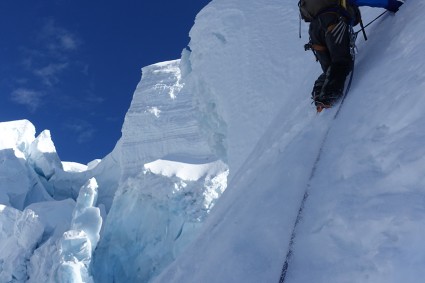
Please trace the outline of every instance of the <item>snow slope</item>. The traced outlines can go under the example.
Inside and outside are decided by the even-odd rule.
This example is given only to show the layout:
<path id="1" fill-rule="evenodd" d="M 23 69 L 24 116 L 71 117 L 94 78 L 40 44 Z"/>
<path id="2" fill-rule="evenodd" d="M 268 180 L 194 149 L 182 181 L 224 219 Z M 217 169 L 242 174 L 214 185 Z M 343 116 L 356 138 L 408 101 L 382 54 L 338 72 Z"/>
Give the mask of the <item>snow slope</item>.
<path id="1" fill-rule="evenodd" d="M 425 135 L 422 124 L 425 114 L 423 110 L 425 78 L 422 68 L 425 56 L 421 49 L 425 39 L 421 29 L 425 23 L 420 11 L 424 8 L 424 2 L 410 0 L 395 16 L 387 15 L 368 30 L 370 40 L 365 43 L 359 38 L 359 50 L 353 86 L 336 120 L 332 120 L 335 109 L 315 116 L 306 98 L 319 66 L 311 66 L 309 54 L 297 56 L 297 68 L 288 68 L 287 62 L 267 60 L 277 54 L 290 62 L 289 54 L 302 47 L 294 43 L 297 29 L 295 5 L 278 1 L 236 1 L 215 1 L 197 19 L 198 29 L 203 18 L 205 29 L 208 25 L 208 10 L 224 31 L 232 26 L 225 17 L 229 12 L 246 16 L 244 30 L 249 30 L 251 35 L 263 35 L 258 39 L 271 54 L 261 54 L 262 64 L 272 76 L 275 69 L 279 72 L 280 81 L 288 84 L 288 88 L 279 88 L 273 83 L 256 79 L 262 74 L 256 68 L 247 70 L 253 82 L 267 94 L 280 92 L 276 102 L 280 100 L 285 102 L 254 149 L 230 182 L 228 188 L 205 225 L 201 236 L 155 282 L 278 282 L 288 249 L 292 231 L 305 191 L 309 192 L 301 220 L 295 230 L 295 243 L 285 282 L 423 282 L 425 246 L 421 240 L 425 228 L 424 153 L 423 146 Z M 365 9 L 365 18 L 370 18 L 381 11 Z M 254 42 L 240 47 L 250 50 L 256 39 L 251 37 Z M 269 33 L 261 30 L 262 24 L 269 26 Z M 238 96 L 240 100 L 249 101 L 249 97 Z M 238 59 L 239 49 L 232 49 Z M 280 38 L 285 33 L 293 37 Z M 237 60 L 232 66 L 240 66 Z M 221 97 L 233 94 L 228 92 Z"/>
<path id="2" fill-rule="evenodd" d="M 303 27 L 303 40 L 298 39 L 298 13 L 296 4 L 277 0 L 214 0 L 198 14 L 190 35 L 192 41 L 179 60 L 164 62 L 144 67 L 122 130 L 122 137 L 110 155 L 86 165 L 60 161 L 48 130 L 36 135 L 35 127 L 28 121 L 0 122 L 0 282 L 254 282 L 278 282 L 289 249 L 291 254 L 284 282 L 422 282 L 425 248 L 421 240 L 425 231 L 424 148 L 425 131 L 421 129 L 425 114 L 423 110 L 425 78 L 422 68 L 425 57 L 421 49 L 425 40 L 422 30 L 425 21 L 420 12 L 425 6 L 422 2 L 409 1 L 395 16 L 387 14 L 368 29 L 369 41 L 358 40 L 359 51 L 352 88 L 335 120 L 336 108 L 316 115 L 309 98 L 311 87 L 320 70 L 312 55 L 303 51 L 307 28 Z M 363 9 L 365 22 L 380 13 L 380 9 Z M 301 221 L 294 227 L 301 204 L 306 195 Z"/>

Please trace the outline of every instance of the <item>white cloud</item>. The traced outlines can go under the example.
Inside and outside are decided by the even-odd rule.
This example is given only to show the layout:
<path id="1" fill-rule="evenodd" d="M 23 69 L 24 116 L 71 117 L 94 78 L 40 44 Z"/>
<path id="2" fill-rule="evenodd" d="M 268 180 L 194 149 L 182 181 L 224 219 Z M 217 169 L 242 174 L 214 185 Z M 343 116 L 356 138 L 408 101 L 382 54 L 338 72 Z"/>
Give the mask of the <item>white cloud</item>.
<path id="1" fill-rule="evenodd" d="M 79 48 L 81 44 L 81 40 L 71 32 L 64 28 L 56 24 L 54 20 L 51 19 L 46 21 L 39 31 L 36 37 L 36 44 L 33 48 L 25 47 L 21 47 L 21 49 L 24 54 L 22 61 L 22 65 L 33 74 L 40 78 L 42 83 L 47 86 L 52 86 L 60 82 L 59 75 L 66 70 L 71 70 L 75 65 L 76 60 L 73 60 L 77 54 L 75 53 Z"/>
<path id="2" fill-rule="evenodd" d="M 73 35 L 69 34 L 63 34 L 58 36 L 61 44 L 63 48 L 69 50 L 73 50 L 77 49 L 78 45 L 78 43 L 76 39 Z"/>
<path id="3" fill-rule="evenodd" d="M 77 50 L 81 42 L 79 38 L 74 34 L 66 29 L 62 27 L 58 26 L 54 20 L 48 20 L 41 30 L 39 38 L 44 43 L 48 50 L 54 53 L 58 54 L 71 51 Z"/>
<path id="4" fill-rule="evenodd" d="M 68 67 L 68 63 L 62 63 L 54 64 L 52 63 L 40 69 L 34 70 L 34 74 L 41 78 L 43 83 L 46 85 L 51 86 L 59 81 L 57 77 L 62 71 Z"/>
<path id="5" fill-rule="evenodd" d="M 24 88 L 19 88 L 11 93 L 11 100 L 16 103 L 26 106 L 29 110 L 31 112 L 35 112 L 42 104 L 42 98 L 44 95 L 43 93 L 36 91 Z"/>

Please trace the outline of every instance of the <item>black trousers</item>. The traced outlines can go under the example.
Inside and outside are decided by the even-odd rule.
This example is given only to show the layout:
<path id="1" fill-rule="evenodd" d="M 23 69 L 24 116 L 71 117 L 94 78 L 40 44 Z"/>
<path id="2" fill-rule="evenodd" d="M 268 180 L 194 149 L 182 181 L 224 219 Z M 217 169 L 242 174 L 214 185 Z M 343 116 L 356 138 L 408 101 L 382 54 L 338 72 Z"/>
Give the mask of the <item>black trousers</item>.
<path id="1" fill-rule="evenodd" d="M 353 60 L 350 51 L 350 36 L 349 27 L 345 19 L 338 14 L 333 12 L 328 12 L 320 15 L 313 20 L 310 24 L 309 32 L 310 38 L 321 66 L 323 73 L 315 83 L 315 91 L 317 95 L 317 85 L 321 85 L 320 94 L 321 97 L 331 96 L 336 93 L 342 94 L 346 78 L 352 69 L 353 65 Z"/>

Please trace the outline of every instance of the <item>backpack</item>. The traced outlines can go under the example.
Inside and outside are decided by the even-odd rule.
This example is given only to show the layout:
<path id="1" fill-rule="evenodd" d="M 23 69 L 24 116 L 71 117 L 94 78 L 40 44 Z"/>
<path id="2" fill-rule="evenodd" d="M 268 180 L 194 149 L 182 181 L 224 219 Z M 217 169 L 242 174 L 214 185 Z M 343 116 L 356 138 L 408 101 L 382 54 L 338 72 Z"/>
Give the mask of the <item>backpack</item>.
<path id="1" fill-rule="evenodd" d="M 358 7 L 354 5 L 349 4 L 347 0 L 299 0 L 298 4 L 300 12 L 301 18 L 306 22 L 311 22 L 314 18 L 327 9 L 331 11 L 337 12 L 341 14 L 345 17 L 352 21 L 353 26 L 357 25 L 361 19 L 360 11 Z"/>

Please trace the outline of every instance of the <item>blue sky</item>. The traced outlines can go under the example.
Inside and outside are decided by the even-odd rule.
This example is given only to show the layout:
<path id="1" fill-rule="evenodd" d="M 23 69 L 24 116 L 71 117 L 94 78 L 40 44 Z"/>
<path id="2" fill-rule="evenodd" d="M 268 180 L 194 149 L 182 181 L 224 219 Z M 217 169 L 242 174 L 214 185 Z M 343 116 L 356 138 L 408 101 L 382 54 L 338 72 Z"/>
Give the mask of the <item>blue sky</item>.
<path id="1" fill-rule="evenodd" d="M 86 163 L 96 158 L 102 158 L 112 150 L 121 135 L 121 128 L 135 89 L 140 77 L 142 67 L 153 63 L 180 58 L 181 51 L 189 42 L 188 34 L 196 15 L 211 0 L 123 0 L 119 1 L 81 0 L 42 0 L 38 1 L 20 0 L 0 0 L 0 121 L 28 119 L 35 125 L 38 133 L 45 129 L 50 129 L 60 160 Z"/>

